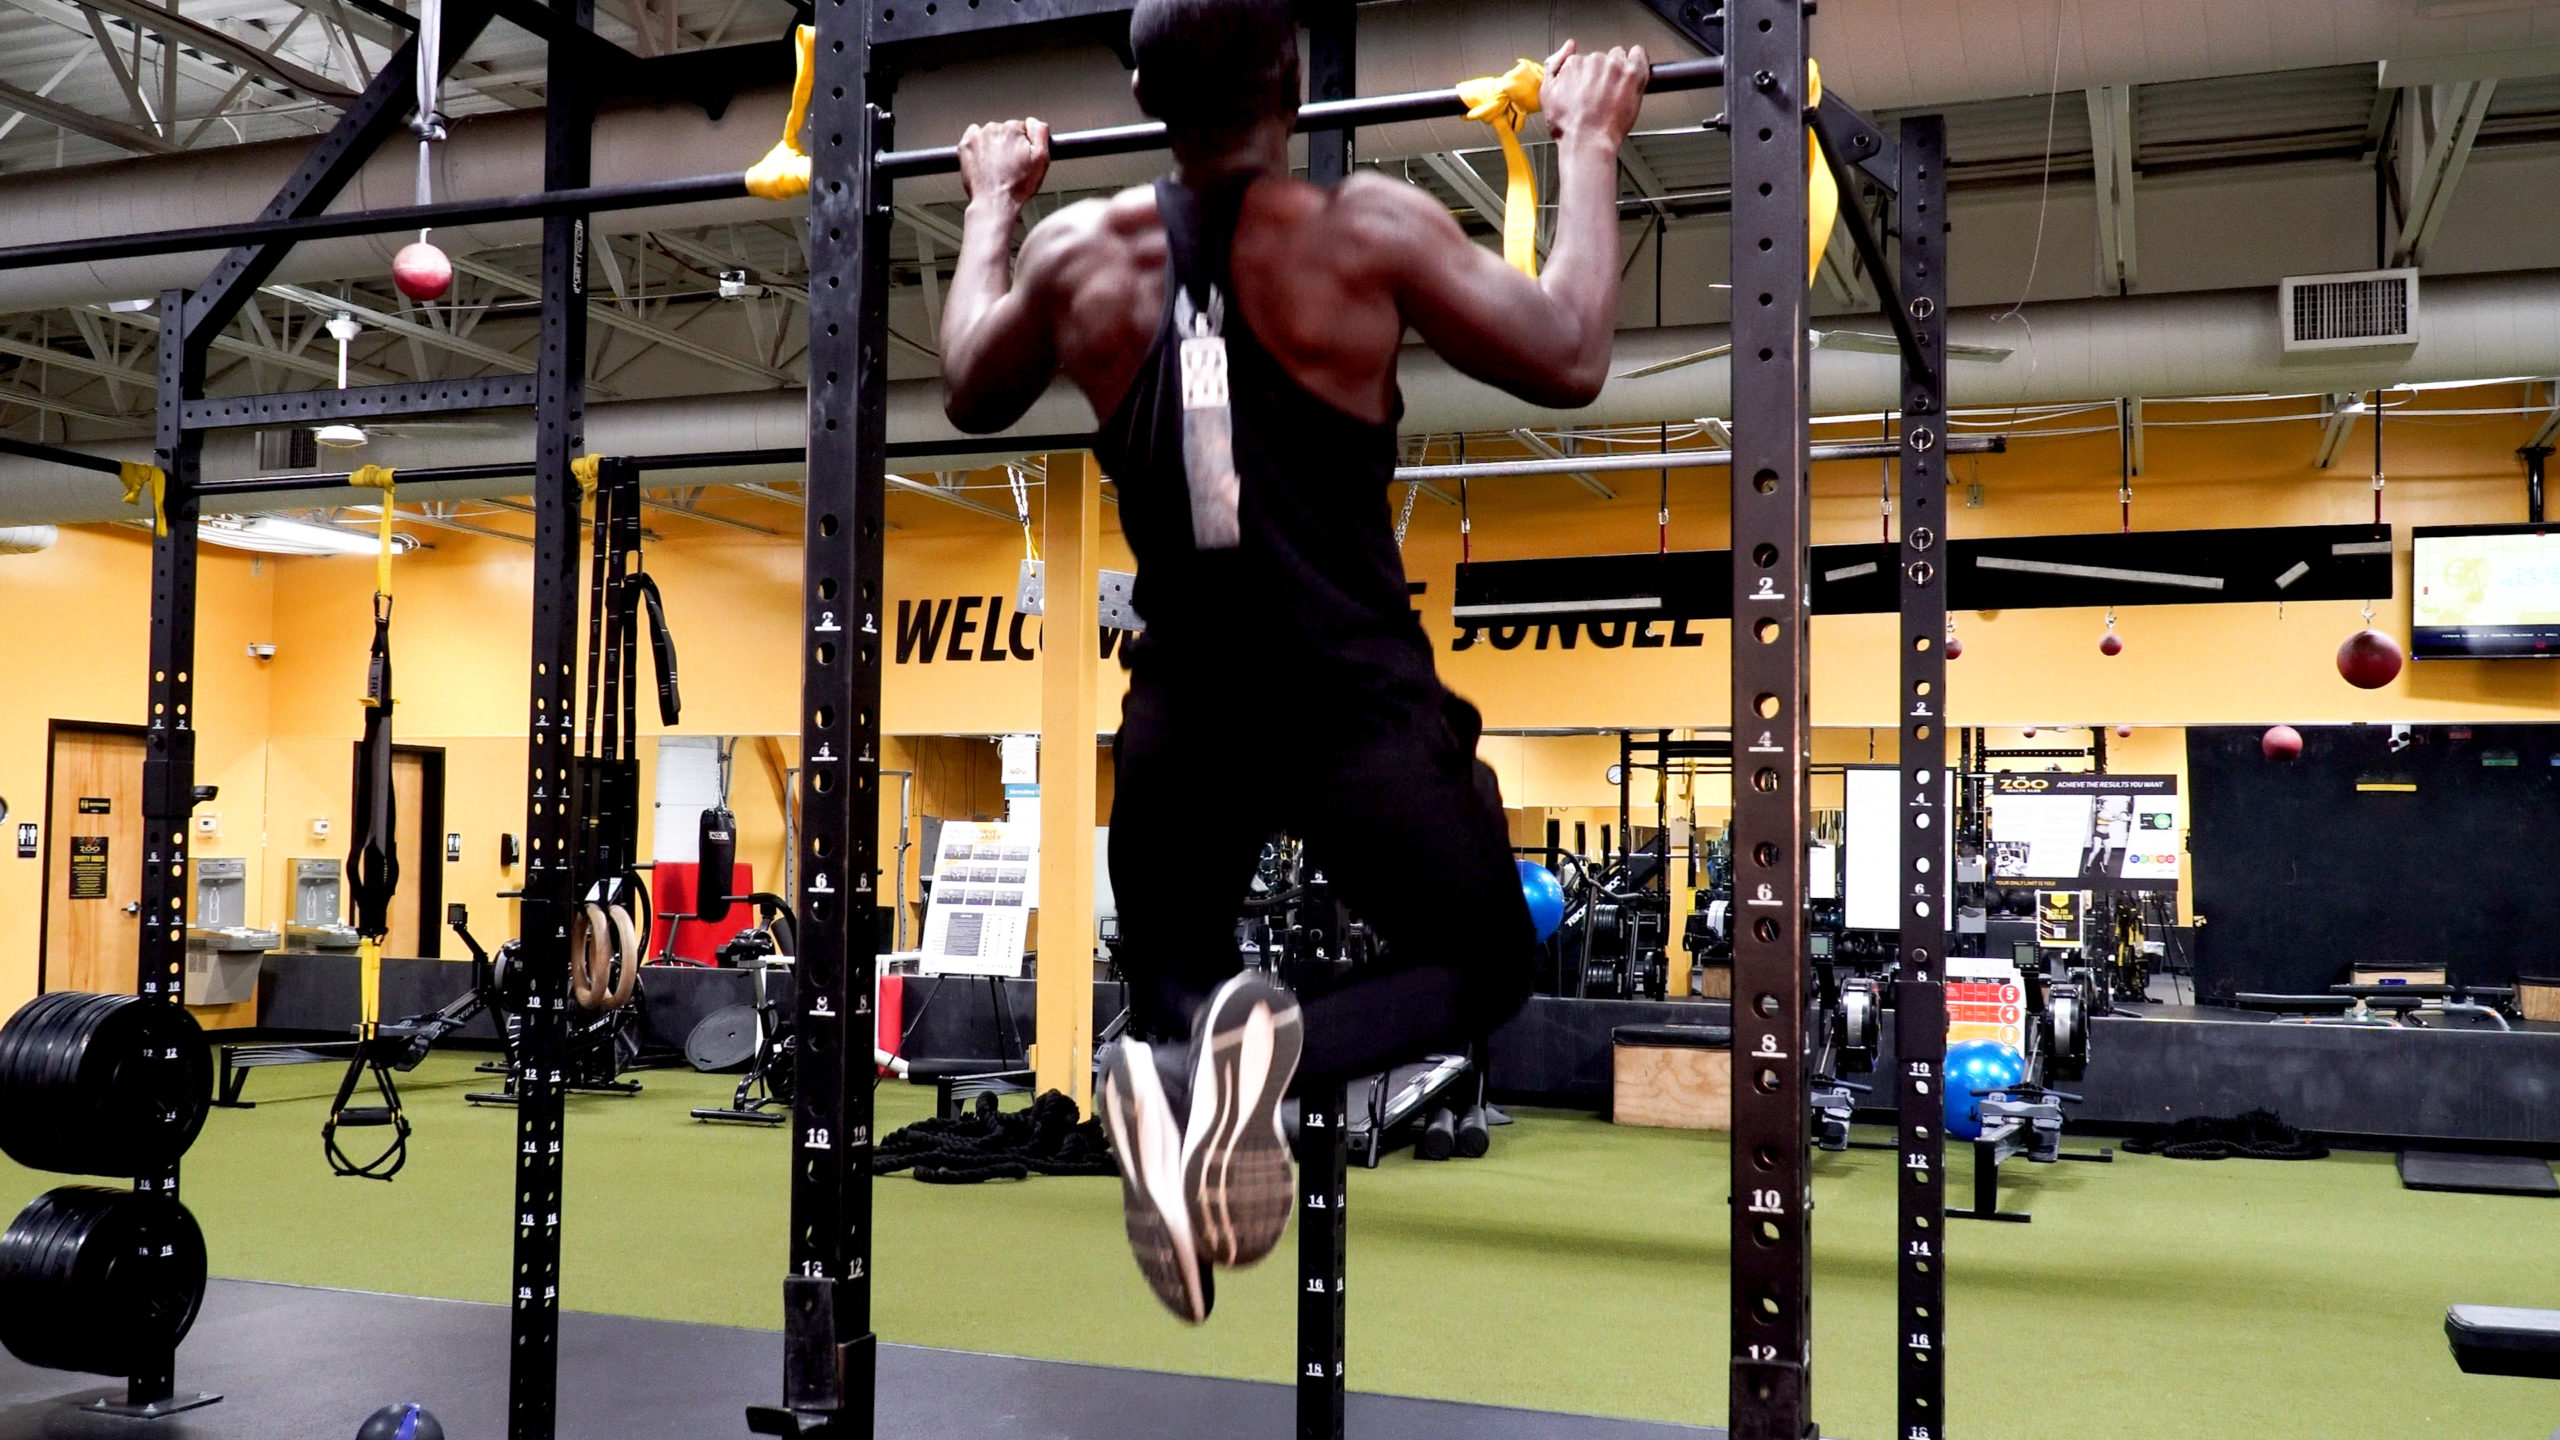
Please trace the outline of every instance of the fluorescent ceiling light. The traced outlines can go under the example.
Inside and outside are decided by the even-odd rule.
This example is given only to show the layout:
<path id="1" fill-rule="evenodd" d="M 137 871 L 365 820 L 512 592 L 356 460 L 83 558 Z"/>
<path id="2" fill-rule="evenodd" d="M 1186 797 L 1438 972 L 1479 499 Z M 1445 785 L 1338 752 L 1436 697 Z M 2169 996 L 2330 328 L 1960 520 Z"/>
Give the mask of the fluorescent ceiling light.
<path id="1" fill-rule="evenodd" d="M 264 553 L 299 556 L 369 556 L 379 553 L 379 536 L 275 516 L 223 516 L 206 516 L 199 523 L 199 539 L 203 542 Z M 394 550 L 405 551 L 416 547 L 415 539 L 404 535 L 394 535 Z"/>

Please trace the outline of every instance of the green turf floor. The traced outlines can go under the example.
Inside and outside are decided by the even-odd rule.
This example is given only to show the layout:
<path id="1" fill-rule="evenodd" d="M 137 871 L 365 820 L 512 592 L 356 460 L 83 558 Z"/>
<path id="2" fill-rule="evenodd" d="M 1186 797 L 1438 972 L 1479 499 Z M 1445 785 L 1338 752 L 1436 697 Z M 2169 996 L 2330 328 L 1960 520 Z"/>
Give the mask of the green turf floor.
<path id="1" fill-rule="evenodd" d="M 2545 1439 L 2560 1422 L 2560 1383 L 2461 1376 L 2445 1350 L 2441 1313 L 2449 1301 L 2560 1307 L 2560 1202 L 2403 1191 L 2387 1154 L 2344 1154 L 2319 1163 L 2178 1162 L 2128 1156 L 2111 1166 L 2010 1167 L 2009 1203 L 2035 1212 L 2033 1225 L 1958 1224 L 1950 1236 L 1950 1429 L 1965 1440 L 2161 1440 L 2197 1436 Z M 1609 1415 L 1721 1423 L 1726 1345 L 1725 1143 L 1713 1136 L 1616 1128 L 1586 1115 L 1529 1111 L 1482 1161 L 1427 1165 L 1399 1156 L 1351 1181 L 1350 1375 L 1356 1388 Z M 877 1186 L 876 1325 L 892 1341 L 1231 1376 L 1285 1379 L 1291 1362 L 1293 1254 L 1221 1280 L 1217 1315 L 1194 1331 L 1158 1311 L 1125 1256 L 1115 1182 L 1080 1178 L 941 1188 L 893 1178 Z M 495 1301 L 504 1298 L 512 1113 L 466 1106 L 467 1060 L 435 1059 L 407 1087 L 418 1130 L 409 1167 L 393 1185 L 331 1178 L 315 1132 L 334 1073 L 314 1067 L 255 1071 L 252 1111 L 217 1111 L 187 1164 L 185 1196 L 205 1226 L 218 1275 Z M 725 1097 L 726 1079 L 656 1071 L 638 1098 L 578 1097 L 570 1114 L 564 1303 L 575 1309 L 769 1328 L 778 1326 L 785 1202 L 783 1134 L 694 1124 L 686 1109 Z M 1817 1168 L 1816 1408 L 1827 1435 L 1892 1440 L 1892 1155 L 1822 1156 Z M 883 1129 L 930 1112 L 930 1091 L 893 1082 L 881 1091 Z M 13 1206 L 52 1182 L 0 1162 L 0 1201 Z"/>

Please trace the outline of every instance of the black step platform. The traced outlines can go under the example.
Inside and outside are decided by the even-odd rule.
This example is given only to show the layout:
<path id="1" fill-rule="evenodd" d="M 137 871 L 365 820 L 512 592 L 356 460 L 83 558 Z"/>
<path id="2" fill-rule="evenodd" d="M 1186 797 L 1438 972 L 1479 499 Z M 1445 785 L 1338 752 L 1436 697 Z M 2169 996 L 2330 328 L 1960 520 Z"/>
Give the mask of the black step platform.
<path id="1" fill-rule="evenodd" d="M 2540 1157 L 2417 1150 L 2403 1150 L 2397 1157 L 2398 1172 L 2405 1189 L 2507 1195 L 2560 1197 L 2560 1179 L 2555 1179 L 2550 1163 Z"/>
<path id="2" fill-rule="evenodd" d="M 2444 1328 L 2459 1367 L 2466 1373 L 2560 1380 L 2560 1311 L 2457 1304 L 2449 1308 Z"/>
<path id="3" fill-rule="evenodd" d="M 223 1393 L 222 1403 L 146 1424 L 78 1414 L 71 1402 L 122 1391 L 105 1378 L 29 1368 L 0 1353 L 0 1440 L 88 1440 L 92 1435 L 174 1440 L 348 1440 L 367 1413 L 392 1400 L 423 1403 L 457 1439 L 505 1434 L 507 1313 L 503 1306 L 216 1279 L 178 1363 L 180 1389 Z M 881 1346 L 878 1434 L 966 1440 L 1282 1440 L 1294 1433 L 1294 1389 L 1284 1386 L 895 1345 Z M 746 1440 L 745 1407 L 778 1399 L 783 1339 L 773 1332 L 576 1313 L 563 1314 L 559 1434 L 571 1440 Z M 1362 1440 L 1720 1440 L 1724 1431 L 1356 1393 L 1348 1398 L 1348 1431 Z"/>

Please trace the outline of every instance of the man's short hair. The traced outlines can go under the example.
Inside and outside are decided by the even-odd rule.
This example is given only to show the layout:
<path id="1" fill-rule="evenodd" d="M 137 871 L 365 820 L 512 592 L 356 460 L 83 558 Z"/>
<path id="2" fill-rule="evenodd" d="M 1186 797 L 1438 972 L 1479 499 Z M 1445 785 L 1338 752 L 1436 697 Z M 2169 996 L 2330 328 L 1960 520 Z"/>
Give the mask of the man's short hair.
<path id="1" fill-rule="evenodd" d="M 1177 133 L 1238 129 L 1272 116 L 1294 114 L 1299 98 L 1299 63 L 1296 26 L 1288 0 L 1139 0 L 1131 16 L 1130 38 L 1145 108 Z"/>

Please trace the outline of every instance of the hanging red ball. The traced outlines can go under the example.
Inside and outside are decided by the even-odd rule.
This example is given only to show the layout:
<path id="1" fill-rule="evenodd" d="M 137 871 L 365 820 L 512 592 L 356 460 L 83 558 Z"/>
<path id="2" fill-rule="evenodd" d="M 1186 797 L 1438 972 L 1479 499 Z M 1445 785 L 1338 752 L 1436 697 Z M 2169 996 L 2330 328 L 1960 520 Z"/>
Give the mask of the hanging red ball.
<path id="1" fill-rule="evenodd" d="M 1959 638 L 1951 636 L 1946 640 L 1944 647 L 1945 658 L 1951 661 L 1960 658 L 1964 649 L 1963 643 Z"/>
<path id="2" fill-rule="evenodd" d="M 451 259 L 438 247 L 424 239 L 402 246 L 393 259 L 393 279 L 400 292 L 412 300 L 423 303 L 441 299 L 450 292 L 455 277 Z"/>
<path id="3" fill-rule="evenodd" d="M 2304 742 L 2301 733 L 2290 725 L 2278 724 L 2265 731 L 2261 739 L 2262 754 L 2270 760 L 2287 761 L 2295 759 L 2302 753 Z"/>
<path id="4" fill-rule="evenodd" d="M 2384 632 L 2368 628 L 2352 634 L 2337 650 L 2336 663 L 2342 677 L 2357 688 L 2376 689 L 2387 685 L 2399 675 L 2404 663 L 2404 652 L 2395 638 Z"/>
<path id="5" fill-rule="evenodd" d="M 2114 732 L 2118 738 L 2130 738 L 2134 732 L 2134 727 L 2128 724 L 2121 724 L 2116 726 Z"/>
<path id="6" fill-rule="evenodd" d="M 2102 637 L 2098 647 L 2103 655 L 2112 657 L 2121 653 L 2125 647 L 2125 643 L 2120 634 L 2110 628 Z"/>
<path id="7" fill-rule="evenodd" d="M 2036 727 L 2031 726 L 2022 728 L 2021 733 L 2022 737 L 2027 738 L 2034 738 L 2038 732 Z"/>

